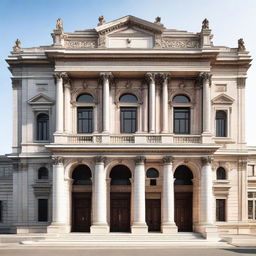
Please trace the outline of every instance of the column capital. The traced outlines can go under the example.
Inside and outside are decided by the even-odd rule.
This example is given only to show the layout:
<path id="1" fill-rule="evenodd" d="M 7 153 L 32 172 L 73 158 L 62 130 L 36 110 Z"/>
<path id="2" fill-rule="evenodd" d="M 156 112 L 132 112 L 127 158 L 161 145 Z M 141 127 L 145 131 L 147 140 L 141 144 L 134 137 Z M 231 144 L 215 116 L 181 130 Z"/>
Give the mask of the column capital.
<path id="1" fill-rule="evenodd" d="M 169 73 L 158 73 L 156 77 L 157 78 L 157 82 L 162 85 L 163 84 L 166 82 L 167 83 L 170 78 L 171 77 Z"/>
<path id="2" fill-rule="evenodd" d="M 57 81 L 57 80 L 62 79 L 68 79 L 68 74 L 65 72 L 55 72 L 54 71 L 53 76 L 55 80 L 55 84 Z"/>
<path id="3" fill-rule="evenodd" d="M 211 85 L 211 81 L 212 75 L 210 72 L 201 72 L 198 77 L 199 81 L 204 84 L 204 83 L 209 82 Z"/>
<path id="4" fill-rule="evenodd" d="M 203 165 L 210 165 L 212 163 L 213 159 L 213 157 L 209 156 L 204 156 L 206 157 L 201 157 L 201 161 Z"/>
<path id="5" fill-rule="evenodd" d="M 147 83 L 153 82 L 154 83 L 156 78 L 156 74 L 158 73 L 151 72 L 147 72 L 145 75 L 145 79 Z"/>
<path id="6" fill-rule="evenodd" d="M 106 157 L 101 156 L 98 156 L 94 157 L 95 164 L 96 163 L 101 163 L 105 164 L 106 158 Z"/>
<path id="7" fill-rule="evenodd" d="M 246 82 L 246 78 L 244 77 L 240 77 L 238 78 L 237 79 L 237 87 L 238 89 L 242 89 L 245 88 Z"/>
<path id="8" fill-rule="evenodd" d="M 60 165 L 64 163 L 64 158 L 59 156 L 52 156 L 53 164 L 56 165 Z"/>
<path id="9" fill-rule="evenodd" d="M 136 165 L 139 164 L 144 164 L 146 159 L 144 156 L 139 156 L 135 158 L 134 161 Z"/>
<path id="10" fill-rule="evenodd" d="M 171 156 L 165 156 L 165 158 L 164 156 L 162 160 L 164 164 L 169 164 L 173 163 L 173 157 Z"/>
<path id="11" fill-rule="evenodd" d="M 112 81 L 114 77 L 112 73 L 113 72 L 101 72 L 100 75 L 100 80 L 103 82 L 106 80 Z"/>

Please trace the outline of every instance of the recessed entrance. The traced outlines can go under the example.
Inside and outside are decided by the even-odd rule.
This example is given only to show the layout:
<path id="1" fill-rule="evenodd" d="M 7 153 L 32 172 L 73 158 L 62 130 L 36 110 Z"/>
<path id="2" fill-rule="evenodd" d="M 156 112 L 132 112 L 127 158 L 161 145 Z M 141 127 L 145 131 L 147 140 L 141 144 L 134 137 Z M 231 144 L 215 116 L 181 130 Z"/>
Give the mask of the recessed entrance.
<path id="1" fill-rule="evenodd" d="M 193 217 L 192 206 L 193 206 L 192 201 L 193 195 L 192 190 L 193 192 L 193 182 L 192 184 L 193 175 L 191 171 L 187 166 L 183 165 L 181 165 L 176 169 L 174 174 L 175 182 L 174 181 L 175 189 L 175 222 L 179 232 L 189 232 L 193 231 L 193 225 L 192 221 Z"/>
<path id="2" fill-rule="evenodd" d="M 160 231 L 161 229 L 161 200 L 159 199 L 146 199 L 146 222 L 148 226 L 148 231 Z"/>
<path id="3" fill-rule="evenodd" d="M 74 170 L 72 174 L 73 183 L 72 190 L 72 232 L 90 232 L 91 222 L 91 192 L 92 186 L 91 175 L 91 171 L 89 167 L 85 165 L 78 165 Z"/>
<path id="4" fill-rule="evenodd" d="M 130 180 L 131 176 L 131 173 L 129 168 L 123 165 L 118 165 L 113 167 L 110 173 L 111 182 L 110 185 L 110 229 L 111 232 L 130 232 L 130 216 L 131 208 L 130 210 L 131 198 L 131 194 L 130 192 L 131 188 L 131 184 Z"/>

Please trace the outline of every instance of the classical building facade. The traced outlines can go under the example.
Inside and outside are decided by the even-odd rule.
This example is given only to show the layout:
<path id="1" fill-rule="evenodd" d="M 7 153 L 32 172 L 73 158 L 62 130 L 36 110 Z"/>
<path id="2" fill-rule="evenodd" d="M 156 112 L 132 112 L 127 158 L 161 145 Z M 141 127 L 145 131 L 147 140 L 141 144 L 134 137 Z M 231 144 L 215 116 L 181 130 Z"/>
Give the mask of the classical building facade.
<path id="1" fill-rule="evenodd" d="M 256 232 L 256 149 L 247 146 L 245 140 L 245 81 L 251 59 L 241 38 L 238 42 L 238 48 L 214 46 L 208 20 L 204 19 L 200 33 L 193 33 L 165 28 L 158 16 L 154 22 L 149 22 L 130 15 L 110 22 L 105 22 L 104 17 L 99 17 L 99 23 L 94 29 L 80 30 L 70 33 L 64 32 L 62 20 L 58 19 L 56 26 L 52 33 L 53 45 L 30 48 L 22 48 L 20 40 L 16 41 L 12 53 L 7 59 L 12 75 L 13 97 L 13 153 L 0 158 L 0 232 L 37 232 L 60 233 L 79 232 L 104 233 L 115 232 L 147 233 L 152 231 L 167 234 L 186 231 L 199 233 L 208 238 L 215 237 L 222 233 L 236 234 Z"/>

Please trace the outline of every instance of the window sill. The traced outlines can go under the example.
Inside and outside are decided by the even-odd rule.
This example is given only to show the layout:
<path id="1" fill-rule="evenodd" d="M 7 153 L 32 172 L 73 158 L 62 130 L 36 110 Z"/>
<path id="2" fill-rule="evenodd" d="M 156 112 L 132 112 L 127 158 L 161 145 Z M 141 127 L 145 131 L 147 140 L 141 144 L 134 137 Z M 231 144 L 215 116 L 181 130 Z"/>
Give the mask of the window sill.
<path id="1" fill-rule="evenodd" d="M 213 141 L 214 139 L 216 143 L 223 143 L 230 144 L 234 144 L 237 142 L 231 139 L 233 138 L 229 137 L 213 137 Z"/>

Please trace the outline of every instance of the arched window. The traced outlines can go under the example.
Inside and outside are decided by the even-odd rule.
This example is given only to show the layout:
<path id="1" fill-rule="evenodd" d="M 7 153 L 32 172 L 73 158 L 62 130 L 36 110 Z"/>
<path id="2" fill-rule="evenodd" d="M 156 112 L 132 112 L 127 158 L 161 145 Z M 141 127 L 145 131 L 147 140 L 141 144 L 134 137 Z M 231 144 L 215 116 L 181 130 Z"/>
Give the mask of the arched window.
<path id="1" fill-rule="evenodd" d="M 43 113 L 42 113 L 37 116 L 37 140 L 40 141 L 44 141 L 49 140 L 49 116 L 47 114 Z"/>
<path id="2" fill-rule="evenodd" d="M 157 184 L 157 178 L 159 177 L 159 173 L 158 170 L 157 170 L 154 168 L 150 168 L 147 170 L 146 177 L 149 178 L 150 178 L 150 186 L 156 186 Z"/>
<path id="3" fill-rule="evenodd" d="M 175 171 L 174 176 L 175 180 L 174 184 L 177 185 L 192 185 L 192 183 L 193 175 L 191 171 L 187 166 L 183 165 L 180 165 Z"/>
<path id="4" fill-rule="evenodd" d="M 90 94 L 81 94 L 77 97 L 76 101 L 79 102 L 86 103 L 90 103 L 94 102 L 94 99 L 92 95 Z"/>
<path id="5" fill-rule="evenodd" d="M 132 105 L 124 106 L 122 105 L 120 109 L 120 113 L 121 133 L 135 133 L 137 130 L 137 106 L 130 106 Z M 137 103 L 138 101 L 137 97 L 135 95 L 131 94 L 124 94 L 119 98 L 120 103 Z"/>
<path id="6" fill-rule="evenodd" d="M 92 133 L 93 131 L 93 106 L 91 106 L 86 105 L 86 106 L 77 108 L 77 132 L 80 133 Z M 77 97 L 77 102 L 80 103 L 93 103 L 94 101 L 94 99 L 92 95 L 88 94 L 82 94 Z"/>
<path id="7" fill-rule="evenodd" d="M 45 167 L 40 167 L 38 171 L 38 179 L 40 180 L 44 179 L 48 179 L 49 174 L 48 173 L 48 169 Z"/>
<path id="8" fill-rule="evenodd" d="M 74 170 L 72 174 L 72 179 L 74 180 L 73 185 L 92 185 L 91 176 L 91 171 L 89 167 L 85 165 L 78 165 Z"/>
<path id="9" fill-rule="evenodd" d="M 130 169 L 127 167 L 123 165 L 118 165 L 114 167 L 113 167 L 110 173 L 111 183 L 111 185 L 131 185 L 130 181 L 131 175 Z"/>
<path id="10" fill-rule="evenodd" d="M 122 102 L 126 102 L 126 103 L 128 102 L 133 103 L 137 103 L 138 101 L 137 97 L 135 95 L 131 94 L 124 94 L 120 97 L 119 101 Z"/>
<path id="11" fill-rule="evenodd" d="M 150 168 L 148 169 L 146 174 L 147 178 L 158 178 L 159 176 L 159 172 L 154 168 Z"/>
<path id="12" fill-rule="evenodd" d="M 190 101 L 189 97 L 188 97 L 185 95 L 180 94 L 173 97 L 173 102 L 176 103 L 190 103 Z"/>
<path id="13" fill-rule="evenodd" d="M 216 172 L 217 180 L 225 180 L 226 178 L 226 172 L 224 168 L 223 167 L 219 167 Z"/>
<path id="14" fill-rule="evenodd" d="M 219 137 L 226 137 L 227 135 L 227 116 L 226 112 L 222 110 L 218 110 L 216 113 L 216 136 Z"/>

